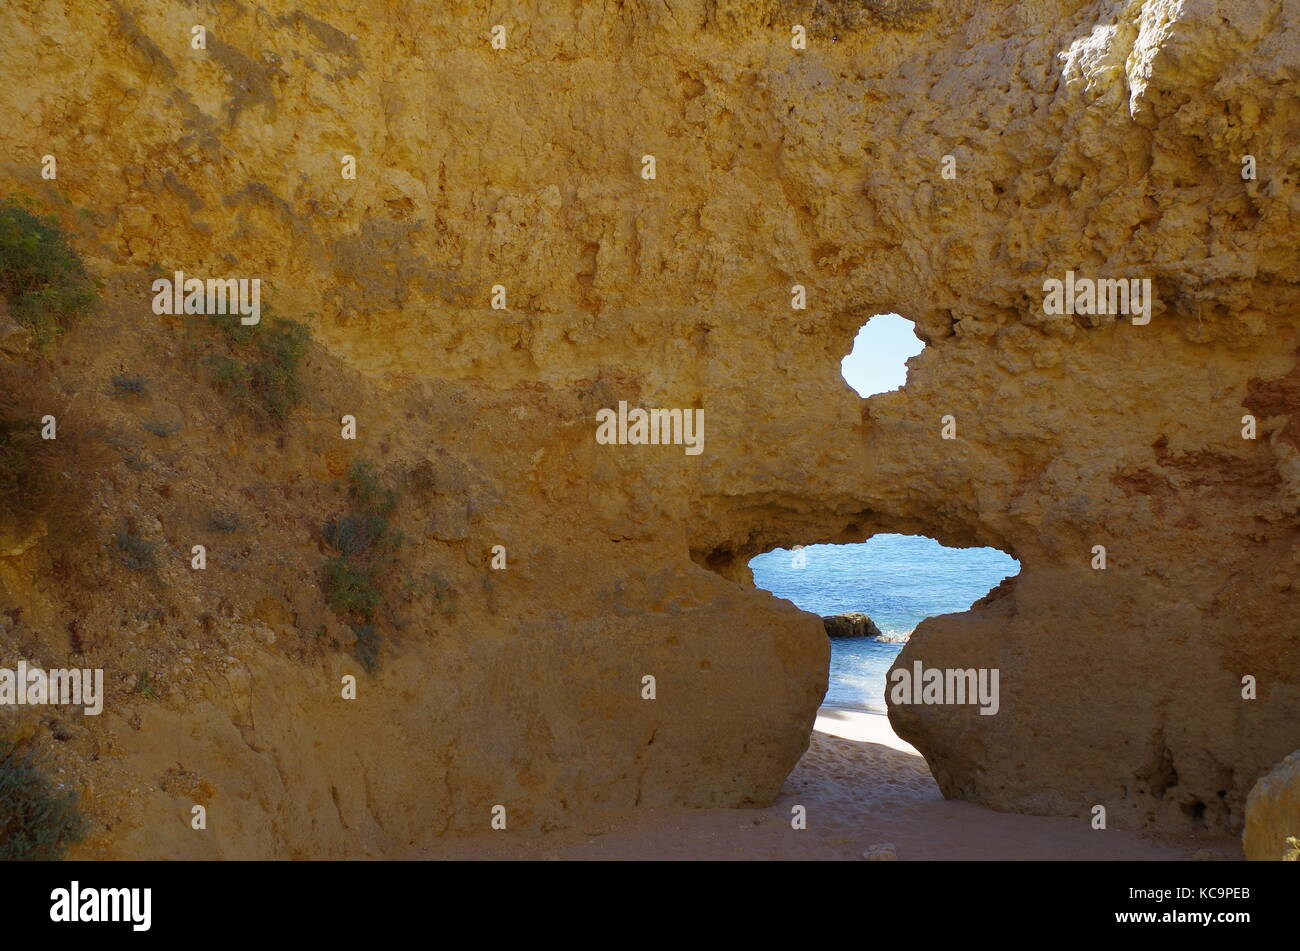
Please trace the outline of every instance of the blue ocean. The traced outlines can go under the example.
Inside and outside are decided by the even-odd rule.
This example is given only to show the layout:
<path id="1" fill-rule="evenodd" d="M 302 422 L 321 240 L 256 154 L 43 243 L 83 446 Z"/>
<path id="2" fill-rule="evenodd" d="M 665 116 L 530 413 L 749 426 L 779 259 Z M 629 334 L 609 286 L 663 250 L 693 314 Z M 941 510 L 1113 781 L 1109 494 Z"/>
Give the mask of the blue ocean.
<path id="1" fill-rule="evenodd" d="M 885 534 L 854 545 L 811 545 L 795 551 L 777 549 L 755 557 L 750 562 L 756 585 L 790 601 L 803 610 L 822 615 L 859 611 L 870 616 L 885 634 L 909 634 L 923 618 L 965 610 L 1006 577 L 1018 573 L 1019 563 L 1003 552 L 992 548 L 952 549 L 926 537 Z M 836 639 L 831 642 L 830 682 L 824 703 L 884 711 L 885 674 L 904 645 L 865 639 Z"/>

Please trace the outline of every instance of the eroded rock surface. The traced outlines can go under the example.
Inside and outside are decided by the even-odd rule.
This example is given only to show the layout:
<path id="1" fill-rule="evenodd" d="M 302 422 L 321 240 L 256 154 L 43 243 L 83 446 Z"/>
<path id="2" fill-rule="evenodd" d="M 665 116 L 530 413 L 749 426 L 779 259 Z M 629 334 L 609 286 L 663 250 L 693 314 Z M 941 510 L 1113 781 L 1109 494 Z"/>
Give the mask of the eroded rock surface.
<path id="1" fill-rule="evenodd" d="M 1300 750 L 1286 758 L 1254 785 L 1247 799 L 1243 847 L 1247 859 L 1273 861 L 1286 859 L 1294 861 L 1300 860 Z"/>
<path id="2" fill-rule="evenodd" d="M 1113 824 L 1239 829 L 1251 784 L 1299 742 L 1300 397 L 1297 7 L 1260 0 L 729 2 L 514 4 L 505 15 L 476 4 L 10 2 L 0 12 L 4 187 L 87 211 L 79 247 L 111 284 L 104 309 L 69 335 L 30 411 L 53 402 L 68 427 L 117 433 L 113 459 L 84 477 L 80 535 L 52 524 L 39 546 L 0 560 L 4 658 L 105 667 L 113 687 L 102 719 L 66 718 L 65 741 L 37 738 L 54 772 L 81 787 L 96 824 L 82 855 L 392 856 L 428 834 L 486 829 L 493 805 L 506 804 L 512 829 L 546 827 L 599 806 L 766 803 L 802 753 L 826 680 L 827 640 L 819 620 L 749 587 L 748 558 L 778 545 L 857 541 L 884 530 L 1006 550 L 1023 565 L 1017 580 L 971 611 L 921 624 L 899 663 L 1001 669 L 1001 712 L 982 718 L 974 707 L 894 706 L 890 720 L 927 758 L 945 793 L 1003 809 L 1082 816 L 1104 803 Z M 309 320 L 317 337 L 304 402 L 280 431 L 260 429 L 226 408 L 182 362 L 185 324 L 150 312 L 150 280 L 170 272 L 264 279 L 277 312 Z M 344 504 L 337 484 L 362 454 L 407 488 L 397 514 L 408 539 L 392 577 L 382 669 L 365 675 L 320 593 L 321 519 Z M 838 363 L 868 316 L 893 310 L 914 321 L 926 344 L 904 390 L 861 401 L 840 378 Z M 1066 274 L 1152 280 L 1152 320 L 1044 314 L 1043 281 Z M 596 445 L 594 414 L 617 404 L 705 409 L 705 447 Z M 122 369 L 144 372 L 186 425 L 170 438 L 139 432 L 141 407 L 102 395 Z M 156 581 L 122 569 L 106 546 L 123 517 L 160 555 Z M 205 574 L 188 570 L 189 547 L 202 537 L 214 553 Z M 192 803 L 207 803 L 214 835 L 189 831 Z M 213 506 L 241 516 L 239 531 L 211 530 Z M 358 444 L 338 440 L 343 413 L 360 420 Z M 791 23 L 808 26 L 809 49 L 791 50 Z M 339 699 L 344 674 L 361 678 L 357 701 Z M 58 181 L 40 179 L 42 155 L 58 156 Z M 194 23 L 209 29 L 206 51 L 189 46 Z M 488 44 L 498 18 L 508 29 L 505 50 Z M 807 310 L 790 308 L 792 285 L 807 288 Z M 490 309 L 493 285 L 507 289 L 508 310 Z M 341 156 L 356 156 L 356 180 L 341 177 Z M 510 567 L 489 567 L 499 543 Z"/>

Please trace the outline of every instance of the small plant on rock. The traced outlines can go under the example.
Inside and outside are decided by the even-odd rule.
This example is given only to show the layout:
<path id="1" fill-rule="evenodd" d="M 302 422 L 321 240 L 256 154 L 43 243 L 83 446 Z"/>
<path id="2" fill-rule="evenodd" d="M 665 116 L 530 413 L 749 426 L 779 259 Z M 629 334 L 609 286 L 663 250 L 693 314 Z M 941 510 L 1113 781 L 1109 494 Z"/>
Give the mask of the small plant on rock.
<path id="1" fill-rule="evenodd" d="M 88 311 L 97 299 L 96 289 L 76 251 L 72 248 L 57 219 L 32 213 L 29 200 L 11 197 L 0 201 L 0 292 L 7 297 L 12 315 L 18 323 L 31 330 L 38 346 L 45 350 L 81 315 Z"/>
<path id="2" fill-rule="evenodd" d="M 382 601 L 381 582 L 401 542 L 401 535 L 392 530 L 390 520 L 397 503 L 397 491 L 384 485 L 372 463 L 357 461 L 349 472 L 349 511 L 328 520 L 322 527 L 322 537 L 338 553 L 323 566 L 323 587 L 327 603 L 349 622 L 357 637 L 355 654 L 368 673 L 379 668 L 380 636 L 374 625 L 374 616 Z"/>
<path id="3" fill-rule="evenodd" d="M 80 812 L 77 793 L 70 791 L 59 791 L 28 755 L 10 743 L 0 742 L 0 860 L 56 860 L 62 857 L 67 848 L 82 839 L 88 830 L 88 824 Z"/>

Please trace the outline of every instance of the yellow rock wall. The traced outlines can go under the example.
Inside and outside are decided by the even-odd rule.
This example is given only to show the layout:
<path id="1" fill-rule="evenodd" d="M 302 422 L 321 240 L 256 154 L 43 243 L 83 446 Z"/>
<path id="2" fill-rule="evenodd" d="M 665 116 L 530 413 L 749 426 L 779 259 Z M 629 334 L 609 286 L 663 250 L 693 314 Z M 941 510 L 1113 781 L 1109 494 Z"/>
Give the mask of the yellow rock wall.
<path id="1" fill-rule="evenodd" d="M 818 621 L 750 586 L 747 559 L 771 547 L 907 532 L 1008 551 L 1023 564 L 1017 580 L 971 611 L 925 622 L 899 663 L 1001 669 L 1001 713 L 942 706 L 892 707 L 895 729 L 924 752 L 945 793 L 1002 809 L 1083 816 L 1104 803 L 1114 825 L 1238 829 L 1252 782 L 1300 742 L 1300 499 L 1299 11 L 1261 0 L 672 1 L 511 4 L 9 0 L 0 11 L 0 185 L 86 214 L 77 246 L 109 284 L 104 303 L 46 364 L 50 400 L 74 428 L 125 433 L 162 408 L 185 424 L 174 441 L 131 445 L 142 470 L 117 460 L 85 478 L 86 530 L 0 560 L 0 608 L 20 609 L 0 636 L 6 654 L 108 669 L 109 712 L 58 741 L 28 723 L 61 775 L 83 787 L 97 823 L 83 855 L 328 856 L 400 854 L 428 834 L 486 828 L 492 804 L 506 804 L 514 828 L 543 828 L 600 805 L 733 805 L 769 801 L 801 753 L 826 681 L 827 642 Z M 309 321 L 317 338 L 305 401 L 279 434 L 232 416 L 179 360 L 185 323 L 150 311 L 151 271 L 262 278 L 277 312 Z M 342 503 L 336 482 L 361 454 L 400 481 L 424 464 L 434 488 L 402 495 L 403 561 L 380 673 L 361 675 L 321 600 L 319 520 Z M 892 310 L 914 321 L 926 344 L 902 391 L 861 401 L 840 378 L 839 363 L 866 318 Z M 1045 315 L 1042 281 L 1065 273 L 1151 279 L 1157 303 L 1150 321 Z M 594 413 L 617 404 L 705 409 L 705 451 L 594 444 Z M 106 540 L 121 516 L 135 517 L 168 557 L 157 585 L 115 567 Z M 213 501 L 243 514 L 249 527 L 201 578 L 184 560 Z M 155 377 L 153 402 L 137 407 L 103 396 L 109 377 L 126 368 Z M 453 618 L 417 590 L 435 570 L 458 591 Z M 186 816 L 193 802 L 209 802 L 210 835 L 191 833 Z M 166 672 L 157 698 L 134 687 L 142 669 Z M 340 414 L 358 416 L 358 445 L 338 441 Z M 360 674 L 360 700 L 339 699 L 342 674 Z M 40 180 L 42 155 L 58 156 L 58 181 Z M 487 567 L 493 544 L 509 551 L 508 571 Z M 793 23 L 807 25 L 808 49 L 791 49 Z M 791 285 L 807 287 L 808 309 L 791 310 Z M 509 310 L 488 306 L 495 284 L 507 288 Z M 657 700 L 640 699 L 643 675 L 657 677 Z M 1241 438 L 1243 415 L 1258 417 L 1258 439 Z M 1093 545 L 1107 547 L 1107 570 L 1092 570 Z M 341 177 L 340 156 L 356 156 L 356 180 Z M 207 49 L 190 48 L 193 25 L 206 26 Z M 492 25 L 506 26 L 506 49 L 490 48 Z"/>

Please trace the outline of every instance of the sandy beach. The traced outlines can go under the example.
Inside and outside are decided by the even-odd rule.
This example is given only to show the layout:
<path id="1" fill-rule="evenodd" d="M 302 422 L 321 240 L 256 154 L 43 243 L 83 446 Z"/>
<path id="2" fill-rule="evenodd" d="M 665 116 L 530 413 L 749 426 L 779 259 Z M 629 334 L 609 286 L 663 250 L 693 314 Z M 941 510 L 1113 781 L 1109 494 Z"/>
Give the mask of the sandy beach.
<path id="1" fill-rule="evenodd" d="M 1161 839 L 1117 830 L 1094 831 L 1084 819 L 1014 815 L 943 798 L 918 751 L 895 735 L 886 716 L 862 710 L 828 706 L 820 708 L 809 748 L 788 778 L 775 804 L 763 809 L 652 809 L 603 813 L 576 828 L 543 834 L 497 832 L 442 842 L 415 857 L 425 859 L 544 859 L 548 860 L 713 859 L 862 860 L 866 851 L 889 843 L 899 860 L 1132 860 L 1241 859 L 1240 842 L 1232 837 Z M 807 808 L 807 829 L 791 829 L 791 808 L 798 803 Z"/>

